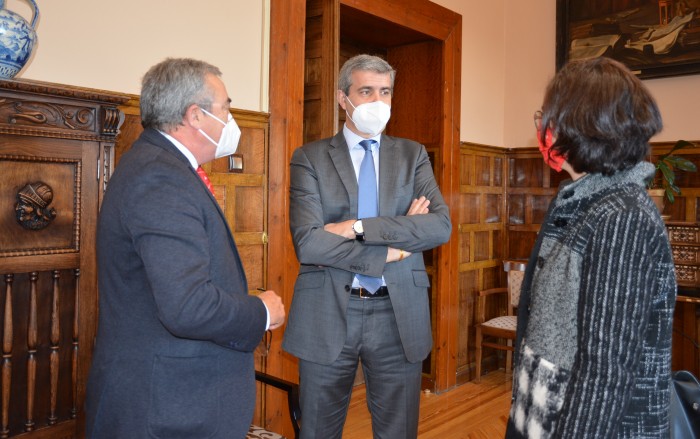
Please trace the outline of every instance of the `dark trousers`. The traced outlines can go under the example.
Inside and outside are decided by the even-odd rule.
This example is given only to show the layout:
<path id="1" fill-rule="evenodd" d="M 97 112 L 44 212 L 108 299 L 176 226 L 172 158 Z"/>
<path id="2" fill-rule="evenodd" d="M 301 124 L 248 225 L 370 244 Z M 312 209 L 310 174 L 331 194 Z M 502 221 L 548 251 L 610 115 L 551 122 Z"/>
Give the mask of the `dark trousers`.
<path id="1" fill-rule="evenodd" d="M 422 362 L 410 363 L 406 360 L 400 340 L 392 306 L 389 298 L 375 299 L 365 299 L 350 297 L 347 313 L 347 339 L 338 359 L 330 365 L 323 365 L 299 359 L 300 385 L 300 398 L 302 414 L 301 439 L 341 438 L 359 360 L 361 359 L 366 384 L 367 404 L 371 415 L 374 438 L 389 439 L 417 438 Z"/>

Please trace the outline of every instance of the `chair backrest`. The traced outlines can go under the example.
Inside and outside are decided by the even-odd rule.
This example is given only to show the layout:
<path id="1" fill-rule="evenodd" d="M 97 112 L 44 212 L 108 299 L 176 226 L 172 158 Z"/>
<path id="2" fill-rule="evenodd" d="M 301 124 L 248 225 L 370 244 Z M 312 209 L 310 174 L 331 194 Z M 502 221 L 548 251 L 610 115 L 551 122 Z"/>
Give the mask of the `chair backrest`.
<path id="1" fill-rule="evenodd" d="M 518 306 L 523 279 L 526 266 L 526 261 L 516 260 L 504 260 L 504 269 L 507 273 L 507 281 L 509 294 L 508 295 L 509 307 L 508 311 L 511 316 L 512 309 Z"/>

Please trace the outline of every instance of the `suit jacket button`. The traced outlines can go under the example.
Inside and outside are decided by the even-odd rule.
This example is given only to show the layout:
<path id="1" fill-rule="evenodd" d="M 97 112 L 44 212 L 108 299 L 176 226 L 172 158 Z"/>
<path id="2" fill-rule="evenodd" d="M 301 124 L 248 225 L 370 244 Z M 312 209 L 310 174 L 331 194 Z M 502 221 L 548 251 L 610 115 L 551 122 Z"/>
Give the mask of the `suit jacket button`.
<path id="1" fill-rule="evenodd" d="M 345 285 L 345 291 L 348 292 L 351 290 L 351 286 L 349 285 Z"/>

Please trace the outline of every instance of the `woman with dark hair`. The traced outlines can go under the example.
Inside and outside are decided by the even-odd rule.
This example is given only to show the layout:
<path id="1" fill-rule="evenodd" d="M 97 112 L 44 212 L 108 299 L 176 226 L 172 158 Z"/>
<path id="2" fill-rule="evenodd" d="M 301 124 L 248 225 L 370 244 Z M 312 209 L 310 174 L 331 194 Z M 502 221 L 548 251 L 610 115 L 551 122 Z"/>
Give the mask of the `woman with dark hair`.
<path id="1" fill-rule="evenodd" d="M 547 88 L 542 110 L 535 113 L 537 136 L 545 162 L 557 171 L 566 170 L 572 178 L 562 183 L 542 225 L 525 274 L 519 308 L 512 404 L 506 437 L 550 438 L 667 437 L 671 373 L 670 369 L 672 322 L 676 293 L 674 265 L 666 231 L 657 208 L 645 192 L 646 183 L 654 174 L 654 166 L 643 159 L 649 155 L 649 139 L 663 127 L 656 103 L 639 79 L 621 64 L 606 57 L 572 62 L 559 71 Z"/>

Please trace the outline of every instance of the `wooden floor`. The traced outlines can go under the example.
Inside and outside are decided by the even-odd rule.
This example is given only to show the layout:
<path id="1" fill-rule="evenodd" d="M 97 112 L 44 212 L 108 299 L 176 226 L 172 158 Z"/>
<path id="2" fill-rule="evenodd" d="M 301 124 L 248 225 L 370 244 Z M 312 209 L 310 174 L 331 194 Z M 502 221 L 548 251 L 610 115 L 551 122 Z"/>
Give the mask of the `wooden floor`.
<path id="1" fill-rule="evenodd" d="M 503 438 L 510 405 L 512 382 L 511 374 L 506 375 L 502 369 L 485 375 L 479 384 L 469 382 L 442 394 L 425 393 L 421 394 L 419 429 L 418 438 L 423 439 L 484 439 Z M 343 435 L 343 439 L 368 439 L 372 437 L 370 416 L 366 404 L 364 386 L 356 386 L 353 393 Z"/>

